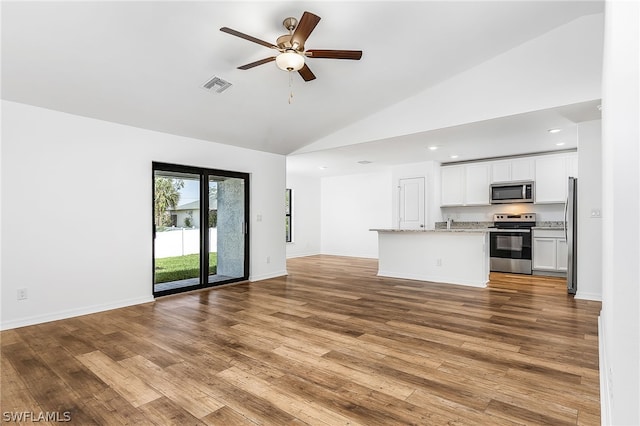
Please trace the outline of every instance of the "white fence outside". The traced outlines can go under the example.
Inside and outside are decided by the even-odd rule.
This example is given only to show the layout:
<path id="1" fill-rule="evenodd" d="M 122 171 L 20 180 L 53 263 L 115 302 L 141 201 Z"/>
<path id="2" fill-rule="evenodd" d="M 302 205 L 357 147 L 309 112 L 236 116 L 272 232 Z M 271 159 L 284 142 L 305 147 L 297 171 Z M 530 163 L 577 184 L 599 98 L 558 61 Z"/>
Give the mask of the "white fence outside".
<path id="1" fill-rule="evenodd" d="M 199 253 L 199 245 L 200 229 L 178 228 L 173 229 L 160 232 L 156 232 L 155 247 L 155 258 L 161 258 L 186 255 Z M 217 228 L 209 228 L 209 241 L 210 243 L 209 252 L 217 252 Z"/>

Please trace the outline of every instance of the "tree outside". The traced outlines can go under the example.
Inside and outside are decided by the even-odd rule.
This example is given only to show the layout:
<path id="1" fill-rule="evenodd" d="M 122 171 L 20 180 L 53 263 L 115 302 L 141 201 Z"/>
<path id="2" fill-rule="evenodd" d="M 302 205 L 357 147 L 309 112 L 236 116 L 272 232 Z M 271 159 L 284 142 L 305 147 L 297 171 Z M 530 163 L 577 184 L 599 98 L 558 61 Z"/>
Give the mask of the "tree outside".
<path id="1" fill-rule="evenodd" d="M 180 198 L 180 191 L 184 186 L 184 181 L 181 179 L 176 179 L 160 176 L 155 176 L 155 195 L 154 199 L 155 207 L 155 227 L 171 226 L 171 218 L 168 210 L 176 208 Z"/>

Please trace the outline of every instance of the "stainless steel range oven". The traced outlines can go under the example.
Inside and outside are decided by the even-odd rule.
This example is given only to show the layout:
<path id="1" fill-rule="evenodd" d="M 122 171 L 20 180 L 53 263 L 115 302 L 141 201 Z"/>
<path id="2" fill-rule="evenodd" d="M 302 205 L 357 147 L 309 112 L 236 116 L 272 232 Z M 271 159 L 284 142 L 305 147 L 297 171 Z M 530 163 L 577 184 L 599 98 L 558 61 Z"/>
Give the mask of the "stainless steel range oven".
<path id="1" fill-rule="evenodd" d="M 494 225 L 490 230 L 490 271 L 532 274 L 532 237 L 531 228 L 536 225 L 535 213 L 513 215 L 509 214 L 494 214 Z"/>

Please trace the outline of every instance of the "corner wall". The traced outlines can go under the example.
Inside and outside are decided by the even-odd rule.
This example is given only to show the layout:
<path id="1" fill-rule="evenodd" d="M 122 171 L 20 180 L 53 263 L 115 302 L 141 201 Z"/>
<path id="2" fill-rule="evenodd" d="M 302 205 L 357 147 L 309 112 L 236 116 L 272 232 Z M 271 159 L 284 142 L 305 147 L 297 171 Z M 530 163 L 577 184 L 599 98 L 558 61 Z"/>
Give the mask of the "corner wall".
<path id="1" fill-rule="evenodd" d="M 251 229 L 250 280 L 258 280 L 285 274 L 284 212 L 285 157 L 216 143 L 192 139 L 86 118 L 12 102 L 2 101 L 2 216 L 1 327 L 5 329 L 70 317 L 133 304 L 152 301 L 152 161 L 173 163 L 251 173 Z M 17 289 L 27 288 L 28 300 L 17 301 Z"/>
<path id="2" fill-rule="evenodd" d="M 603 158 L 603 274 L 603 302 L 600 320 L 600 372 L 602 425 L 640 425 L 640 326 L 640 170 L 639 128 L 640 106 L 640 3 L 632 1 L 607 1 L 605 5 L 605 31 L 602 110 Z"/>
<path id="3" fill-rule="evenodd" d="M 377 232 L 368 231 L 372 228 L 387 228 L 391 227 L 392 210 L 391 206 L 392 188 L 392 178 L 390 172 L 363 174 L 321 178 L 321 252 L 325 254 L 345 256 L 378 258 L 378 237 Z"/>
<path id="4" fill-rule="evenodd" d="M 578 124 L 578 200 L 577 263 L 577 292 L 575 297 L 579 299 L 596 300 L 602 300 L 602 217 L 592 217 L 591 210 L 597 210 L 602 211 L 602 161 L 601 120 L 595 120 Z"/>
<path id="5" fill-rule="evenodd" d="M 292 189 L 292 219 L 293 223 L 292 232 L 292 242 L 286 244 L 286 254 L 288 258 L 307 256 L 320 254 L 321 241 L 320 222 L 321 201 L 320 178 L 311 177 L 291 174 L 287 174 L 287 188 Z"/>

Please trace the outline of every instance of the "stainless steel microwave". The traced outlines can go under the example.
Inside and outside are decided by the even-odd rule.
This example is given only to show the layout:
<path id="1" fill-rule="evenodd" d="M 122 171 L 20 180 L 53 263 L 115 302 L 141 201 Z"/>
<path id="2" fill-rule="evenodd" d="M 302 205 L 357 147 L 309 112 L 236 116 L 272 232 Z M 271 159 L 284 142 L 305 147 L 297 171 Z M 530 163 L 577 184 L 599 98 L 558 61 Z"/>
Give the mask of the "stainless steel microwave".
<path id="1" fill-rule="evenodd" d="M 533 203 L 534 189 L 534 183 L 529 181 L 527 182 L 516 182 L 498 183 L 490 185 L 490 200 L 491 204 L 520 203 Z"/>

